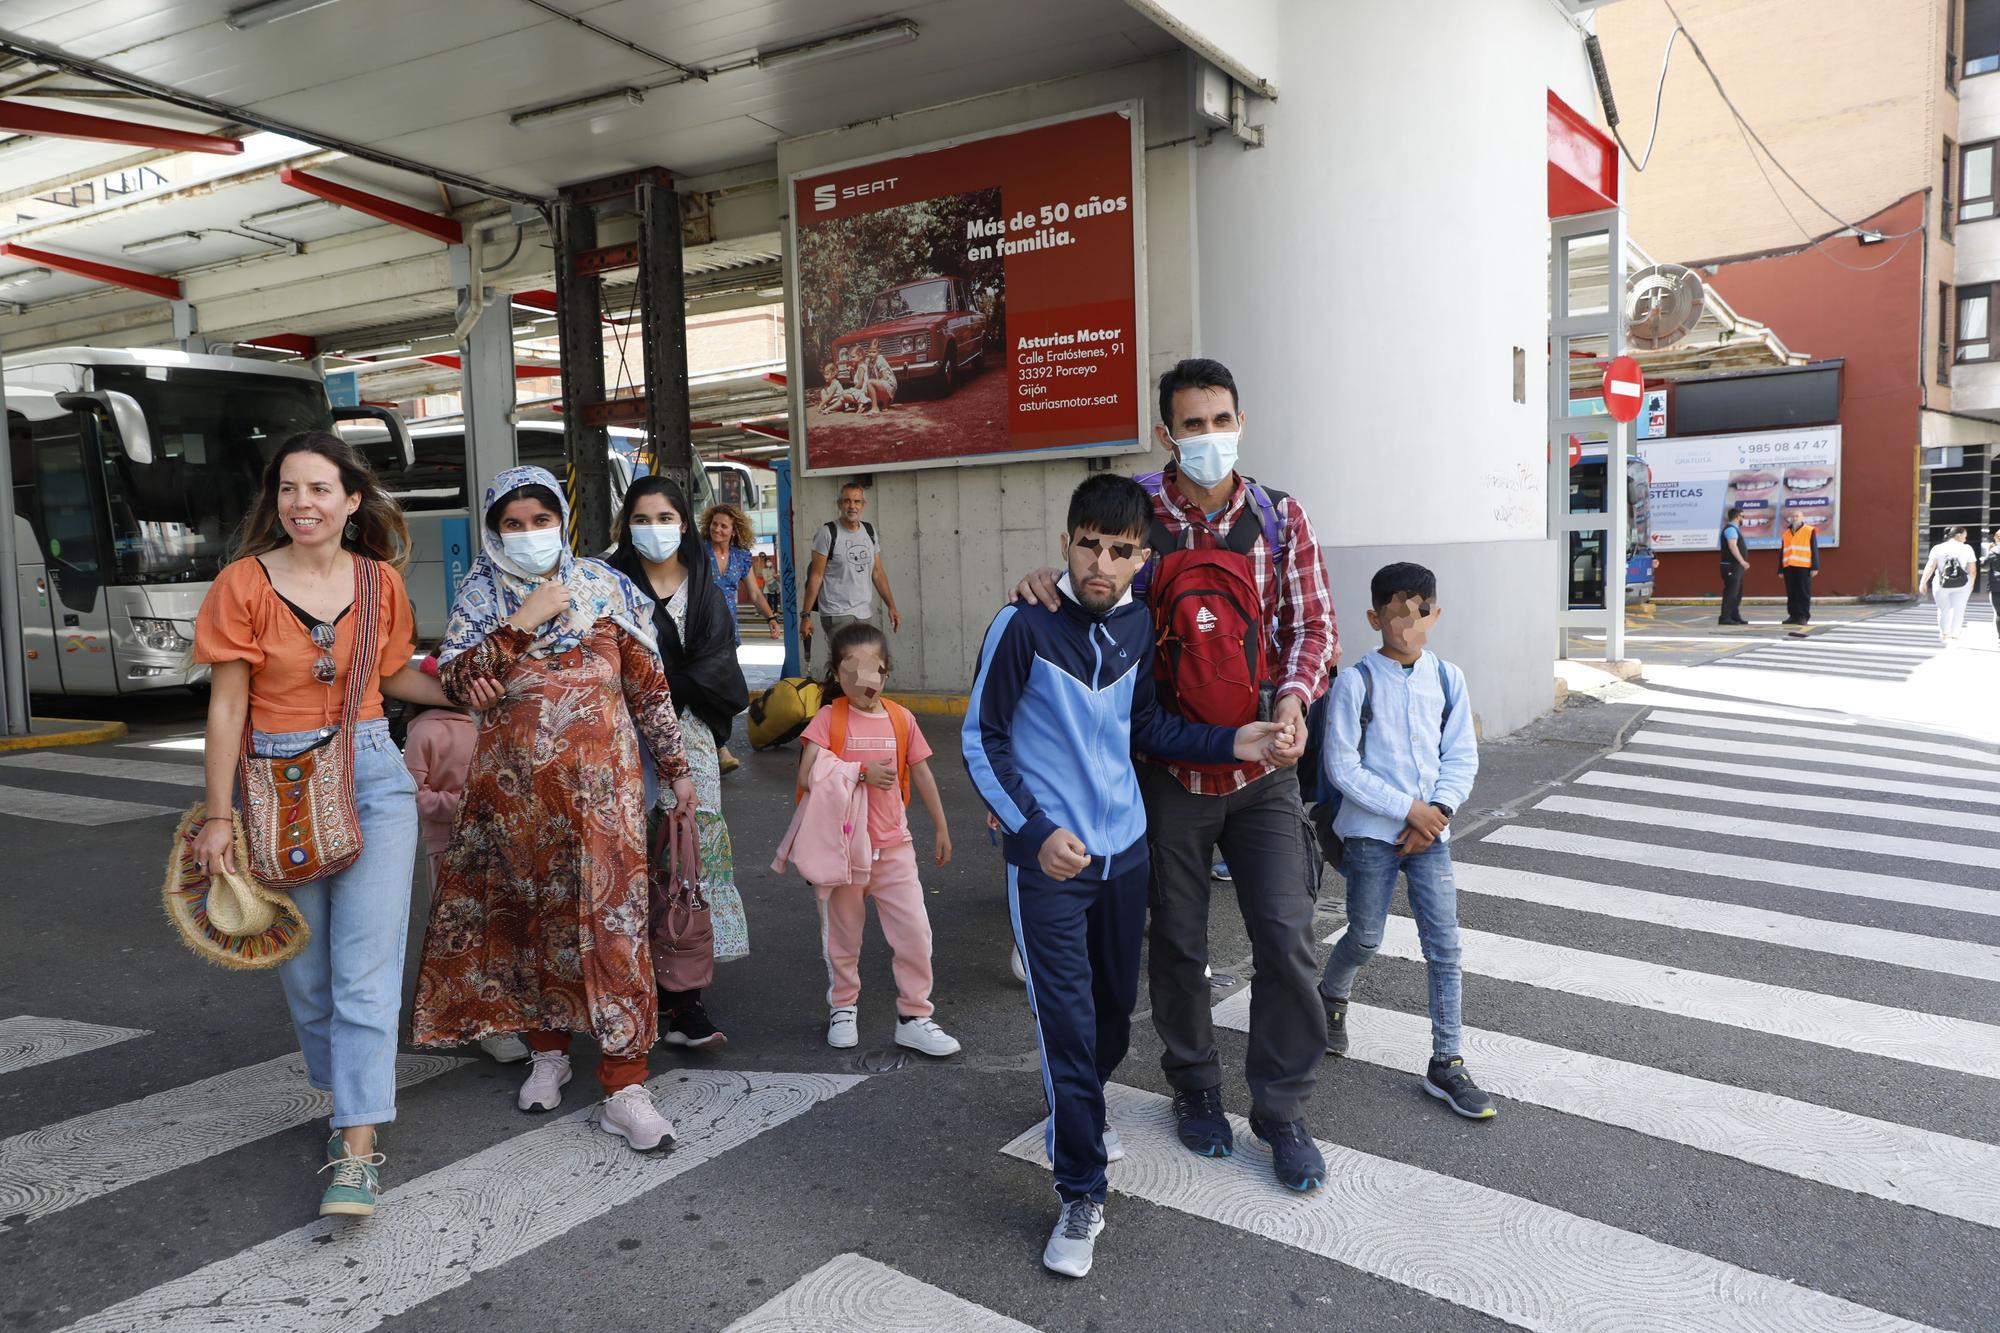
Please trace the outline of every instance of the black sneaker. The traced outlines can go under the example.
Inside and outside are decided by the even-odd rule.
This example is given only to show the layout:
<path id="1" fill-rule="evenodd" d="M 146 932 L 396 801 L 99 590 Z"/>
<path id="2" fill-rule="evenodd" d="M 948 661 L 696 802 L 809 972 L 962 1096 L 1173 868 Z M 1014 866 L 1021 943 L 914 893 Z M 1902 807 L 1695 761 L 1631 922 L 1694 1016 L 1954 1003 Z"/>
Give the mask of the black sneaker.
<path id="1" fill-rule="evenodd" d="M 1302 1121 L 1277 1122 L 1261 1120 L 1253 1116 L 1249 1123 L 1256 1137 L 1271 1147 L 1274 1172 L 1279 1182 L 1289 1189 L 1306 1193 L 1325 1184 L 1326 1170 L 1324 1159 Z"/>
<path id="2" fill-rule="evenodd" d="M 663 1005 L 660 1015 L 661 1037 L 667 1044 L 695 1049 L 719 1048 L 727 1044 L 726 1035 L 712 1022 L 699 998 L 681 1000 L 671 1008 Z"/>
<path id="3" fill-rule="evenodd" d="M 1429 1062 L 1423 1086 L 1430 1095 L 1446 1102 L 1455 1113 L 1467 1118 L 1481 1120 L 1492 1118 L 1497 1112 L 1490 1097 L 1474 1083 L 1461 1057 L 1453 1056 L 1442 1060 L 1434 1059 Z"/>
<path id="4" fill-rule="evenodd" d="M 1210 1157 L 1230 1157 L 1233 1152 L 1233 1131 L 1225 1113 L 1218 1088 L 1178 1092 L 1174 1098 L 1173 1108 L 1177 1123 L 1177 1132 L 1183 1145 L 1197 1154 Z"/>
<path id="5" fill-rule="evenodd" d="M 1336 1056 L 1343 1056 L 1349 1051 L 1349 1039 L 1346 1023 L 1349 1001 L 1321 995 L 1326 1015 L 1327 1035 L 1325 1049 L 1327 1053 Z"/>

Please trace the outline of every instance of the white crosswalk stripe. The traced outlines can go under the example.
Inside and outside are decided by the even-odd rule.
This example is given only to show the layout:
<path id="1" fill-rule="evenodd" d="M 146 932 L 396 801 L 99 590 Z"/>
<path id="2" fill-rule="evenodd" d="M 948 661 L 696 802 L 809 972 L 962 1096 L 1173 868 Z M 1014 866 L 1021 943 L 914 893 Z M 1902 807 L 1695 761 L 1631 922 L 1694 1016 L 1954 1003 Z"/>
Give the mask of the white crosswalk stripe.
<path id="1" fill-rule="evenodd" d="M 1710 974 L 1476 930 L 1461 930 L 1463 970 L 1496 979 L 1992 1079 L 2000 1079 L 2000 1027 L 1953 1017 L 1906 1010 L 1760 982 Z M 1421 962 L 1423 956 L 1413 920 L 1393 915 L 1387 921 L 1380 952 L 1386 956 Z"/>
<path id="2" fill-rule="evenodd" d="M 1698 828 L 1713 834 L 1845 849 L 1924 862 L 1936 862 L 1944 848 L 1955 862 L 2000 869 L 2000 849 L 1848 830 L 1819 825 L 1798 825 L 1734 816 L 1679 812 L 1673 821 L 1680 827 Z M 1538 811 L 1588 815 L 1600 818 L 1640 823 L 1653 822 L 1655 807 L 1556 795 L 1542 800 L 1533 808 Z"/>
<path id="3" fill-rule="evenodd" d="M 1844 868 L 1834 871 L 1789 860 L 1736 856 L 1718 852 L 1610 838 L 1521 824 L 1511 824 L 1489 831 L 1480 843 L 1546 850 L 1565 856 L 1583 857 L 1805 889 L 1824 893 L 1868 898 L 2000 917 L 2000 892 Z M 1668 810 L 1656 823 L 1662 827 L 1685 827 L 1675 818 L 1683 812 Z"/>
<path id="4" fill-rule="evenodd" d="M 1456 864 L 1453 877 L 1463 891 L 1674 928 L 1985 980 L 2000 981 L 2000 947 L 1817 919 L 1729 903 L 1702 900 L 1475 863 Z"/>
<path id="5" fill-rule="evenodd" d="M 1826 1333 L 1830 1330 L 1913 1330 L 1921 1325 L 1491 1188 L 1321 1141 L 1328 1168 L 1326 1187 L 1304 1198 L 1286 1193 L 1272 1180 L 1267 1156 L 1240 1117 L 1231 1116 L 1239 1147 L 1234 1158 L 1194 1158 L 1176 1141 L 1167 1098 L 1114 1083 L 1106 1091 L 1108 1118 L 1124 1140 L 1126 1157 L 1108 1171 L 1115 1192 L 1230 1226 L 1398 1283 L 1520 1326 L 1554 1333 L 1675 1328 L 1721 1333 Z M 1004 1154 L 1046 1167 L 1043 1131 L 1037 1124 L 1003 1147 Z M 1109 1214 L 1110 1237 L 1129 1212 Z"/>
<path id="6" fill-rule="evenodd" d="M 199 788 L 205 786 L 205 774 L 202 765 L 113 759 L 51 751 L 38 751 L 15 755 L 0 756 L 0 767 Z"/>
<path id="7" fill-rule="evenodd" d="M 2000 752 L 1972 743 L 1953 743 L 1860 731 L 1840 733 L 1823 728 L 1768 721 L 1751 721 L 1683 713 L 1667 710 L 1654 710 L 1647 718 L 1648 724 L 1687 726 L 1712 731 L 1761 736 L 1782 736 L 1838 744 L 1843 748 L 1866 747 L 1946 757 L 2000 768 Z"/>
<path id="8" fill-rule="evenodd" d="M 9 1073 L 95 1050 L 147 1035 L 147 1031 L 64 1020 L 22 1015 L 0 1019 L 0 1074 Z"/>
<path id="9" fill-rule="evenodd" d="M 331 1098 L 308 1084 L 302 1058 L 294 1053 L 0 1140 L 0 1232 L 224 1153 L 332 1112 Z M 466 1061 L 439 1055 L 402 1055 L 397 1062 L 398 1086 L 406 1088 L 450 1071 Z"/>
<path id="10" fill-rule="evenodd" d="M 100 826 L 181 813 L 186 808 L 0 785 L 0 816 L 13 816 L 49 822 L 88 826 Z"/>
<path id="11" fill-rule="evenodd" d="M 1708 753 L 1720 752 L 1734 756 L 1751 755 L 1851 768 L 1859 768 L 1942 777 L 1961 782 L 2000 784 L 2000 771 L 1889 757 L 1846 749 L 1834 749 L 1832 741 L 1821 747 L 1741 741 L 1719 742 L 1712 738 L 1689 736 L 1646 728 L 1634 733 L 1627 744 Z"/>
<path id="12" fill-rule="evenodd" d="M 1785 809 L 1849 815 L 1865 819 L 1924 825 L 1946 829 L 2000 832 L 2000 817 L 1913 804 L 1733 788 L 1712 784 L 1680 781 L 1630 773 L 1592 771 L 1578 776 L 1571 781 L 1583 786 L 1688 798 L 1713 803 L 1751 806 L 1766 811 Z M 1931 793 L 1935 800 L 1951 799 L 1951 789 L 1940 786 Z"/>
<path id="13" fill-rule="evenodd" d="M 1483 1087 L 1492 1093 L 1860 1193 L 2000 1228 L 2000 1146 L 1922 1130 L 1768 1093 L 1745 1089 L 1468 1026 L 1462 1029 L 1462 1054 Z M 1355 1003 L 1348 1010 L 1350 1045 L 1346 1057 L 1421 1077 L 1432 1049 L 1429 1017 Z M 1216 1007 L 1212 1018 L 1219 1027 L 1248 1032 L 1250 988 L 1245 987 Z"/>
<path id="14" fill-rule="evenodd" d="M 1802 769 L 1735 763 L 1723 758 L 1698 759 L 1646 751 L 1620 750 L 1603 756 L 1606 761 L 1686 770 L 1720 776 L 1742 776 L 1770 782 L 1853 790 L 1857 780 L 1851 775 L 1814 772 Z M 1937 784 L 1912 782 L 1873 776 L 1866 779 L 1868 791 L 1886 795 L 1906 795 L 1933 800 L 1941 798 L 1942 790 Z M 1958 803 L 2000 806 L 2000 792 L 1960 786 L 1951 788 L 1948 799 Z"/>
<path id="15" fill-rule="evenodd" d="M 361 1226 L 318 1220 L 67 1325 L 68 1333 L 126 1333 L 139 1327 L 180 1333 L 253 1326 L 268 1333 L 362 1333 L 635 1199 L 860 1083 L 860 1076 L 800 1074 L 721 1074 L 692 1071 L 653 1079 L 648 1085 L 685 1135 L 664 1159 L 632 1152 L 621 1139 L 592 1127 L 582 1110 L 383 1192 L 380 1212 Z"/>
<path id="16" fill-rule="evenodd" d="M 1033 1327 L 981 1307 L 868 1258 L 850 1253 L 834 1258 L 749 1315 L 728 1326 L 724 1333 L 939 1333 L 1035 1333 Z"/>

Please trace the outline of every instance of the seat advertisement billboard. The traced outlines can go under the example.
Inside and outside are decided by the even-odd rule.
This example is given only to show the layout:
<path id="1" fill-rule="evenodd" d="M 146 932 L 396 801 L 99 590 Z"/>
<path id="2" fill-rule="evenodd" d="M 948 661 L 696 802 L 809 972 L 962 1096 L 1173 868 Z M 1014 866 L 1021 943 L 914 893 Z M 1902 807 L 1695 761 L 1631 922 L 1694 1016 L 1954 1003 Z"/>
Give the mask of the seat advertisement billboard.
<path id="1" fill-rule="evenodd" d="M 1718 549 L 1725 512 L 1733 504 L 1744 508 L 1740 525 L 1746 549 L 1777 549 L 1788 517 L 1796 514 L 1817 527 L 1821 547 L 1839 545 L 1841 427 L 1835 425 L 1779 431 L 1641 441 L 1637 447 L 1651 470 L 1652 547 L 1656 552 Z"/>
<path id="2" fill-rule="evenodd" d="M 1144 338 L 1139 107 L 1124 104 L 795 174 L 789 178 L 792 380 L 802 470 L 809 475 L 1144 451 Z"/>

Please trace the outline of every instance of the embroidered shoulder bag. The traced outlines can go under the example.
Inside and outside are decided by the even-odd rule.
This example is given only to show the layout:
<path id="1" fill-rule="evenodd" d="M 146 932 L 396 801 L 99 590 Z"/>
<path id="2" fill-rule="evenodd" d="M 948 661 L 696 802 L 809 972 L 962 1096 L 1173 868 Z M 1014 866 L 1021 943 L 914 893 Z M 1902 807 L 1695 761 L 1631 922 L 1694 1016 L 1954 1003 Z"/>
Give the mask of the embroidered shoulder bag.
<path id="1" fill-rule="evenodd" d="M 340 724 L 303 752 L 289 757 L 265 757 L 252 754 L 251 730 L 246 720 L 239 771 L 244 806 L 242 815 L 252 875 L 274 889 L 292 887 L 330 876 L 351 864 L 361 852 L 362 835 L 354 798 L 353 731 L 368 685 L 376 674 L 381 606 L 380 567 L 374 559 L 355 557 L 355 636 Z"/>

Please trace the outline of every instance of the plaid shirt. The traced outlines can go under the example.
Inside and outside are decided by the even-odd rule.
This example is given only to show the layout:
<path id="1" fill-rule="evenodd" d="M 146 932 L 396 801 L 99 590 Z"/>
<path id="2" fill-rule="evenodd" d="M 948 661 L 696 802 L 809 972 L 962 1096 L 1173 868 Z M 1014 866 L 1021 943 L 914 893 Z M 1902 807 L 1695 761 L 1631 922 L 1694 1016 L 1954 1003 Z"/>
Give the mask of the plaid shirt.
<path id="1" fill-rule="evenodd" d="M 1291 694 L 1308 706 L 1325 691 L 1332 663 L 1338 658 L 1337 627 L 1324 564 L 1308 515 L 1296 499 L 1288 496 L 1275 505 L 1284 555 L 1281 580 L 1274 569 L 1267 542 L 1260 538 L 1249 554 L 1266 624 L 1275 625 L 1275 680 L 1279 699 Z M 1261 527 L 1261 512 L 1250 499 L 1248 486 L 1240 483 L 1224 512 L 1212 525 L 1200 509 L 1179 492 L 1174 466 L 1167 465 L 1166 483 L 1153 498 L 1155 516 L 1183 549 L 1219 547 L 1237 521 Z M 1242 764 L 1222 771 L 1148 759 L 1171 772 L 1192 795 L 1227 795 L 1276 770 L 1276 766 L 1261 762 Z"/>

